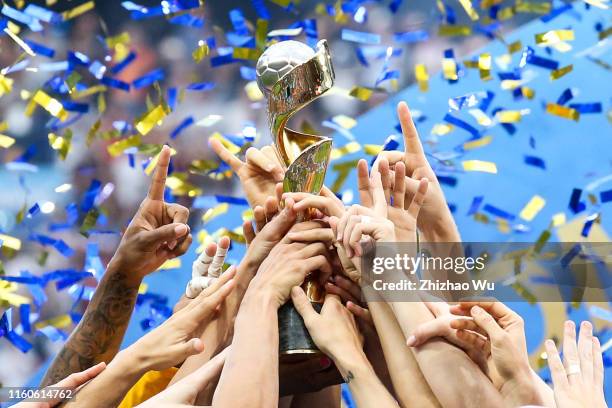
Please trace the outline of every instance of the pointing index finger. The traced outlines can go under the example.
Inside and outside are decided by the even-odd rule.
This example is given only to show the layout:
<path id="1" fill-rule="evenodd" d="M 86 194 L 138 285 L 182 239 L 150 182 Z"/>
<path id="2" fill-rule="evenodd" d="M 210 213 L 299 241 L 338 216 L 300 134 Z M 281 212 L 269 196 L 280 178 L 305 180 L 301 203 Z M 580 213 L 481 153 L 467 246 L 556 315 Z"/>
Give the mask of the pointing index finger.
<path id="1" fill-rule="evenodd" d="M 170 148 L 166 145 L 164 145 L 160 153 L 159 153 L 157 165 L 152 179 L 151 184 L 148 195 L 149 198 L 153 200 L 163 200 L 166 181 L 170 160 L 171 152 Z"/>
<path id="2" fill-rule="evenodd" d="M 424 156 L 424 151 L 415 126 L 411 116 L 410 111 L 406 103 L 402 101 L 398 104 L 397 111 L 404 138 L 405 149 L 407 153 L 415 154 L 420 156 Z"/>

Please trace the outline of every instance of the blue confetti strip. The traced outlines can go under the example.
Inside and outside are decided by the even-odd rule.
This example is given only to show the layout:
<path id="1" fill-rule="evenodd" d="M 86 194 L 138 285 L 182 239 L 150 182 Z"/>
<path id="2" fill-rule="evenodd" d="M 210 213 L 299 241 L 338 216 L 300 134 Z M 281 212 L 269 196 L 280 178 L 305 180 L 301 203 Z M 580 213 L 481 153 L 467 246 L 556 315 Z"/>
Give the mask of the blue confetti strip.
<path id="1" fill-rule="evenodd" d="M 468 216 L 472 215 L 477 213 L 484 199 L 484 196 L 478 196 L 474 197 L 470 206 L 470 208 L 467 213 Z"/>
<path id="2" fill-rule="evenodd" d="M 126 68 L 129 64 L 135 60 L 137 55 L 134 51 L 130 51 L 130 53 L 121 61 L 111 68 L 111 72 L 114 76 L 118 74 Z"/>
<path id="3" fill-rule="evenodd" d="M 503 219 L 510 221 L 514 221 L 516 217 L 516 216 L 503 210 L 489 204 L 485 204 L 483 208 L 483 211 L 490 213 L 490 214 Z"/>
<path id="4" fill-rule="evenodd" d="M 606 203 L 612 201 L 612 189 L 608 190 L 600 192 L 600 199 L 602 203 Z"/>
<path id="5" fill-rule="evenodd" d="M 480 137 L 480 133 L 477 129 L 466 122 L 448 113 L 444 116 L 443 120 L 448 123 L 456 126 L 469 132 L 476 139 Z"/>
<path id="6" fill-rule="evenodd" d="M 182 131 L 193 124 L 194 123 L 194 119 L 191 115 L 182 121 L 170 134 L 171 139 L 174 139 L 179 136 Z"/>
<path id="7" fill-rule="evenodd" d="M 132 82 L 132 86 L 136 89 L 140 89 L 147 86 L 152 84 L 157 81 L 162 81 L 165 77 L 164 70 L 160 68 L 152 71 L 136 79 Z"/>
<path id="8" fill-rule="evenodd" d="M 534 156 L 524 155 L 524 160 L 525 164 L 532 165 L 530 166 L 538 167 L 542 169 L 546 169 L 546 166 L 544 161 L 542 158 Z"/>
<path id="9" fill-rule="evenodd" d="M 379 34 L 370 33 L 366 32 L 362 32 L 348 29 L 342 29 L 341 36 L 342 40 L 364 44 L 371 44 L 373 45 L 380 44 L 381 38 Z"/>
<path id="10" fill-rule="evenodd" d="M 570 109 L 574 109 L 577 111 L 581 114 L 597 113 L 601 113 L 603 111 L 601 102 L 597 102 L 595 103 L 579 103 L 569 104 Z"/>
<path id="11" fill-rule="evenodd" d="M 429 39 L 429 35 L 427 31 L 423 30 L 416 30 L 418 31 L 399 32 L 394 34 L 394 41 L 401 43 L 413 43 L 418 42 L 425 41 Z"/>
<path id="12" fill-rule="evenodd" d="M 569 207 L 574 213 L 578 213 L 584 210 L 585 210 L 586 207 L 584 203 L 584 202 L 579 201 L 582 193 L 582 189 L 578 189 L 574 188 L 572 192 L 570 199 Z"/>

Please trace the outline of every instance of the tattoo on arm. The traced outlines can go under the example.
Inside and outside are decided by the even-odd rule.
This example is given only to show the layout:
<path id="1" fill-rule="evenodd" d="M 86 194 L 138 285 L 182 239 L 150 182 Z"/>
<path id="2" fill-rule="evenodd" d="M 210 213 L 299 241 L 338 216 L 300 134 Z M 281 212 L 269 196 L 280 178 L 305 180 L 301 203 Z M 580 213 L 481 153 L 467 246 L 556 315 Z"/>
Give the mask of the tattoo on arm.
<path id="1" fill-rule="evenodd" d="M 348 384 L 355 378 L 353 373 L 349 370 L 347 374 L 344 379 L 345 383 Z"/>
<path id="2" fill-rule="evenodd" d="M 75 372 L 82 371 L 101 361 L 111 360 L 117 352 L 130 319 L 138 291 L 138 286 L 126 284 L 126 274 L 119 272 L 107 272 L 96 291 L 82 319 L 54 360 L 44 377 L 41 386 L 46 386 L 57 382 Z"/>

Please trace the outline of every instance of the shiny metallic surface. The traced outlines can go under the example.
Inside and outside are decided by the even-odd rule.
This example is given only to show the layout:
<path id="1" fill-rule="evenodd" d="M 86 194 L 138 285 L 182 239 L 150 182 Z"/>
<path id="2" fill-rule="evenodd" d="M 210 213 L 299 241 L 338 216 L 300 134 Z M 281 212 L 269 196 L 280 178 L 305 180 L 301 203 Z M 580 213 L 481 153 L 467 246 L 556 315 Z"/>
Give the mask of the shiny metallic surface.
<path id="1" fill-rule="evenodd" d="M 284 192 L 304 192 L 319 194 L 323 185 L 332 149 L 332 138 L 299 132 L 287 127 L 288 122 L 292 115 L 325 93 L 333 86 L 335 78 L 330 52 L 326 40 L 320 40 L 317 45 L 315 53 L 306 45 L 292 41 L 279 42 L 269 47 L 262 55 L 258 61 L 256 70 L 258 83 L 267 100 L 269 125 L 279 159 L 286 169 L 283 186 Z M 290 302 L 279 309 L 280 351 L 283 356 L 317 355 L 317 349 L 294 306 Z M 316 273 L 304 281 L 303 287 L 309 299 L 319 309 L 326 293 L 316 280 Z M 311 55 L 304 47 L 309 48 Z"/>

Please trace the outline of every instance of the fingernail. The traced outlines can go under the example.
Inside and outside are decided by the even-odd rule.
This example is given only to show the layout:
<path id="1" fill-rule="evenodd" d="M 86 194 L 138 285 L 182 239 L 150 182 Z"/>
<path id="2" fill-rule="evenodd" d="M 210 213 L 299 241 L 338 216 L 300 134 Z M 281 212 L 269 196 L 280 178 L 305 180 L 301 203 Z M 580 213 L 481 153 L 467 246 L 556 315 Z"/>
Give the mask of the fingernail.
<path id="1" fill-rule="evenodd" d="M 411 335 L 407 340 L 406 344 L 408 345 L 406 346 L 413 347 L 416 342 L 416 337 L 413 335 Z"/>
<path id="2" fill-rule="evenodd" d="M 545 346 L 549 348 L 551 348 L 555 345 L 554 344 L 553 340 L 549 339 L 548 338 L 545 342 Z"/>
<path id="3" fill-rule="evenodd" d="M 475 306 L 471 309 L 471 313 L 474 315 L 477 315 L 481 313 L 482 311 L 482 310 L 479 306 Z"/>
<path id="4" fill-rule="evenodd" d="M 175 234 L 180 237 L 181 236 L 185 234 L 188 230 L 188 229 L 187 225 L 183 224 L 182 224 L 175 226 Z"/>
<path id="5" fill-rule="evenodd" d="M 325 357 L 321 357 L 320 362 L 320 364 L 321 368 L 325 369 L 331 366 L 331 360 L 327 357 L 323 356 Z"/>

